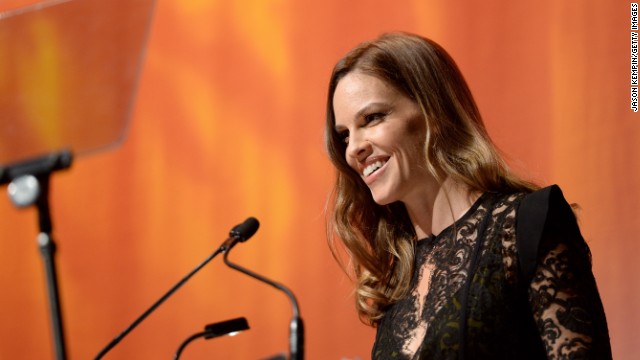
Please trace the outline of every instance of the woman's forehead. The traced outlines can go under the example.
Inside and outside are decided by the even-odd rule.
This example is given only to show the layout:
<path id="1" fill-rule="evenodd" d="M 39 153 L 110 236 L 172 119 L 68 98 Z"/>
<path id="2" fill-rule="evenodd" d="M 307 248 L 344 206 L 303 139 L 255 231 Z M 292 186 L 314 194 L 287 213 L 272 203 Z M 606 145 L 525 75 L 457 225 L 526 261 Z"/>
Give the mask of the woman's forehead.
<path id="1" fill-rule="evenodd" d="M 374 76 L 363 74 L 349 74 L 339 82 L 333 95 L 333 108 L 336 125 L 346 121 L 350 121 L 361 117 L 366 110 L 376 104 L 382 104 L 392 102 L 394 98 L 398 97 L 399 93 L 385 82 Z"/>

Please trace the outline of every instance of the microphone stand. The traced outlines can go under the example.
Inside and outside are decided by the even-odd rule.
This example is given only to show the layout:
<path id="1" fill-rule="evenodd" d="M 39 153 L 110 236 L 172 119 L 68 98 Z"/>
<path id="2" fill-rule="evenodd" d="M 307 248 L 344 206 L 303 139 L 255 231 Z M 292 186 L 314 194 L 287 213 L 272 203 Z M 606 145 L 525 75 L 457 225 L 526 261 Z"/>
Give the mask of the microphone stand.
<path id="1" fill-rule="evenodd" d="M 217 249 L 194 269 L 168 291 L 148 309 L 141 315 L 119 335 L 117 336 L 104 348 L 100 352 L 94 359 L 99 360 L 110 350 L 115 346 L 128 334 L 169 297 L 186 282 L 217 255 L 222 252 L 226 253 L 239 242 L 245 241 L 254 234 L 259 226 L 257 220 L 253 218 L 249 218 L 245 222 L 234 227 L 230 232 L 229 236 L 218 249 Z"/>
<path id="2" fill-rule="evenodd" d="M 292 304 L 293 312 L 293 316 L 290 325 L 290 333 L 289 342 L 290 356 L 289 360 L 304 360 L 304 325 L 299 310 L 299 305 L 292 291 L 285 286 L 277 282 L 271 280 L 239 265 L 232 263 L 228 260 L 229 251 L 225 252 L 223 259 L 226 265 L 236 270 L 256 279 L 284 292 L 289 298 Z"/>
<path id="3" fill-rule="evenodd" d="M 9 183 L 8 192 L 13 203 L 18 207 L 27 207 L 35 204 L 38 211 L 38 222 L 40 231 L 37 237 L 37 241 L 43 258 L 46 276 L 51 319 L 56 359 L 61 360 L 66 359 L 66 349 L 62 316 L 55 260 L 56 245 L 52 236 L 53 227 L 50 213 L 49 200 L 49 191 L 50 177 L 52 172 L 70 167 L 72 160 L 71 152 L 66 150 L 42 157 L 0 168 L 0 185 Z"/>
<path id="4" fill-rule="evenodd" d="M 176 284 L 132 323 L 121 333 L 117 336 L 104 348 L 100 352 L 95 358 L 95 360 L 99 360 L 109 351 L 114 347 L 128 334 L 135 328 L 155 310 L 159 306 L 203 267 L 213 259 L 217 255 L 225 250 L 224 245 L 217 249 L 181 280 Z"/>

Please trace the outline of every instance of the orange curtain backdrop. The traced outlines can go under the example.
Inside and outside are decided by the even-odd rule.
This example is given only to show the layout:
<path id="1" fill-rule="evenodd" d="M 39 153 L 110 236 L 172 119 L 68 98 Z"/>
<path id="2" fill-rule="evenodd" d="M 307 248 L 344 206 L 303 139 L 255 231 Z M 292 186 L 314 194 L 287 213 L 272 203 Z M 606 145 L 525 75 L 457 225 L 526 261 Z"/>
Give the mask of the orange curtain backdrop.
<path id="1" fill-rule="evenodd" d="M 158 1 L 134 113 L 125 142 L 115 150 L 77 158 L 70 170 L 53 176 L 51 202 L 59 251 L 57 258 L 69 356 L 75 359 L 91 358 L 170 287 L 219 246 L 232 226 L 253 215 L 263 223 L 254 238 L 234 249 L 230 259 L 289 286 L 298 297 L 306 327 L 307 359 L 367 359 L 375 332 L 360 323 L 354 311 L 350 282 L 340 271 L 326 247 L 323 209 L 334 176 L 322 145 L 327 80 L 334 62 L 356 43 L 394 29 L 414 32 L 433 38 L 449 50 L 468 79 L 493 138 L 519 172 L 543 184 L 559 183 L 569 200 L 581 204 L 581 227 L 593 253 L 594 270 L 606 309 L 615 359 L 635 359 L 640 357 L 634 334 L 640 325 L 640 263 L 635 259 L 640 250 L 635 234 L 640 221 L 640 117 L 630 109 L 630 2 L 605 0 L 521 3 L 493 0 L 472 5 L 420 0 L 303 2 L 291 0 L 195 1 Z M 291 308 L 284 295 L 226 267 L 218 257 L 113 349 L 106 359 L 158 359 L 171 357 L 181 342 L 207 324 L 239 316 L 247 317 L 251 330 L 236 337 L 194 342 L 183 352 L 183 358 L 258 359 L 286 351 Z M 6 199 L 0 202 L 0 346 L 0 359 L 53 359 L 53 355 L 42 262 L 35 243 L 37 214 L 32 210 L 15 210 Z M 28 1 L 0 2 L 6 9 Z"/>

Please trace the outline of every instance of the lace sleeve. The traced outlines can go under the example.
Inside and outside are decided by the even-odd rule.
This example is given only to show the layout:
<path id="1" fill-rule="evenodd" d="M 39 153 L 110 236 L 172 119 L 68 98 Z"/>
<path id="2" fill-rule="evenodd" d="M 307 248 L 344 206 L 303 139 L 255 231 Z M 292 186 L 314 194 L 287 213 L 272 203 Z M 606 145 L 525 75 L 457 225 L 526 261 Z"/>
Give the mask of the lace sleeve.
<path id="1" fill-rule="evenodd" d="M 548 200 L 546 218 L 537 251 L 537 261 L 529 287 L 529 300 L 533 316 L 549 359 L 612 359 L 606 320 L 602 304 L 591 268 L 590 251 L 581 235 L 571 208 L 562 195 L 558 187 L 556 191 L 552 191 Z"/>
<path id="2" fill-rule="evenodd" d="M 607 327 L 604 312 L 591 270 L 588 256 L 582 251 L 553 236 L 544 238 L 541 250 L 541 259 L 529 288 L 529 298 L 534 318 L 547 352 L 549 359 L 611 359 Z"/>

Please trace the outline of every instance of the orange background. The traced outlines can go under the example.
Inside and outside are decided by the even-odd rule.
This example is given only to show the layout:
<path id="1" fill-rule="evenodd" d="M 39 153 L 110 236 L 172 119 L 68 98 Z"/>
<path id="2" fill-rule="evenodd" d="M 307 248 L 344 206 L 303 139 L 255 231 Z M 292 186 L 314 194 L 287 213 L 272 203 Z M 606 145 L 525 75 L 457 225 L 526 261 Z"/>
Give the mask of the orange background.
<path id="1" fill-rule="evenodd" d="M 133 116 L 124 143 L 114 150 L 78 157 L 70 170 L 53 176 L 51 202 L 59 253 L 57 258 L 69 358 L 90 359 L 144 310 L 220 245 L 232 226 L 253 215 L 263 224 L 253 239 L 235 248 L 230 259 L 289 286 L 297 296 L 306 325 L 307 359 L 368 358 L 374 332 L 360 323 L 353 309 L 350 284 L 330 256 L 324 237 L 324 204 L 334 175 L 322 145 L 325 96 L 328 78 L 334 62 L 357 43 L 394 29 L 419 33 L 440 42 L 455 58 L 470 84 L 493 138 L 519 172 L 543 185 L 559 183 L 569 200 L 581 204 L 580 222 L 593 254 L 594 269 L 608 317 L 615 359 L 640 359 L 636 337 L 640 322 L 640 246 L 636 235 L 640 220 L 640 117 L 630 108 L 630 4 L 622 0 L 510 2 L 488 1 L 472 5 L 453 2 L 416 0 L 376 1 L 244 1 L 160 0 L 157 4 Z M 260 359 L 286 350 L 291 307 L 283 294 L 224 266 L 217 257 L 107 355 L 106 359 L 169 359 L 183 340 L 209 323 L 245 315 L 252 329 L 236 337 L 193 342 L 181 358 Z M 43 266 L 36 244 L 36 214 L 33 209 L 17 210 L 6 199 L 0 202 L 0 359 L 53 359 Z M 29 1 L 0 1 L 4 9 Z"/>

